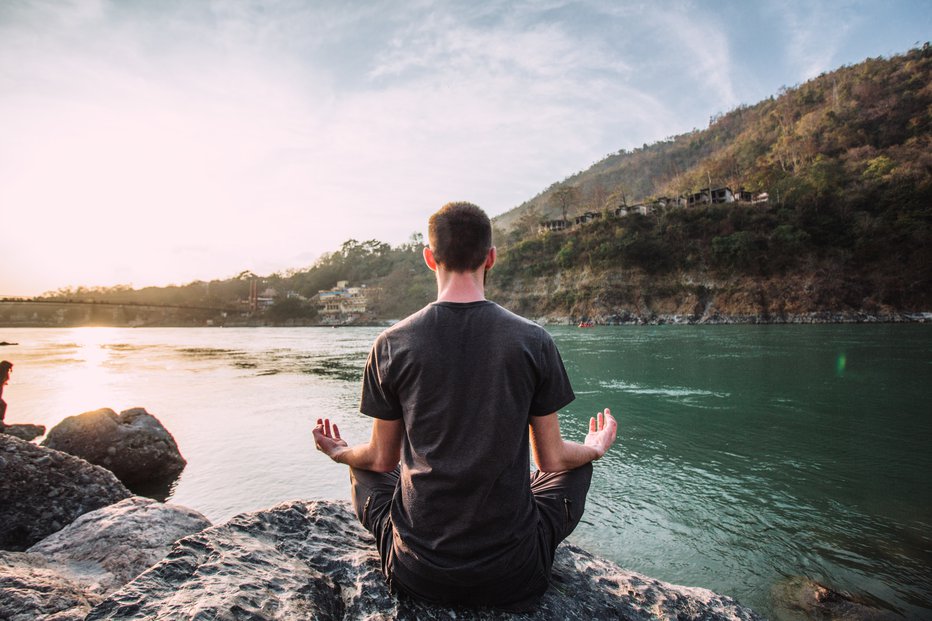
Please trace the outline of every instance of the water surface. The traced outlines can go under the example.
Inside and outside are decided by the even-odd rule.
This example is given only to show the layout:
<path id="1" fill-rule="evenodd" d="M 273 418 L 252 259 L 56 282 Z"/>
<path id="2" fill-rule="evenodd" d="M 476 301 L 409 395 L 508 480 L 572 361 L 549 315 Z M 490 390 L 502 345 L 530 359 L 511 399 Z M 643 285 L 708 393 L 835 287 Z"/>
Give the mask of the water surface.
<path id="1" fill-rule="evenodd" d="M 572 540 L 630 569 L 676 583 L 712 588 L 770 615 L 772 586 L 790 576 L 803 575 L 864 596 L 909 618 L 932 617 L 932 520 L 930 387 L 932 383 L 932 328 L 922 325 L 823 326 L 693 326 L 552 328 L 578 397 L 560 415 L 565 436 L 582 440 L 589 415 L 610 406 L 621 422 L 620 443 L 598 463 L 585 517 Z M 21 343 L 0 352 L 17 365 L 7 390 L 8 421 L 53 425 L 66 416 L 97 408 L 145 407 L 171 430 L 189 464 L 174 489 L 172 501 L 199 509 L 215 522 L 294 498 L 349 498 L 346 471 L 314 451 L 310 428 L 318 416 L 337 418 L 350 442 L 367 439 L 371 422 L 357 412 L 361 369 L 377 328 L 223 329 L 80 329 L 0 329 L 0 339 Z"/>

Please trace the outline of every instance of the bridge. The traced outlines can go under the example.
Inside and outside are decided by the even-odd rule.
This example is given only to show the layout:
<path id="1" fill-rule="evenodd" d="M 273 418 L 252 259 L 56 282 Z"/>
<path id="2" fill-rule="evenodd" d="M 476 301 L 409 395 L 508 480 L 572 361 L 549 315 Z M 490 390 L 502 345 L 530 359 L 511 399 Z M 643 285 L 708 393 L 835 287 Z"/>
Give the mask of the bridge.
<path id="1" fill-rule="evenodd" d="M 243 312 L 243 308 L 236 307 L 208 306 L 173 304 L 163 304 L 136 302 L 105 301 L 101 300 L 57 299 L 36 298 L 32 299 L 16 298 L 0 298 L 0 304 L 23 305 L 79 306 L 109 307 L 113 308 L 120 307 L 127 307 L 145 310 L 185 310 L 206 311 L 218 313 L 234 313 Z"/>

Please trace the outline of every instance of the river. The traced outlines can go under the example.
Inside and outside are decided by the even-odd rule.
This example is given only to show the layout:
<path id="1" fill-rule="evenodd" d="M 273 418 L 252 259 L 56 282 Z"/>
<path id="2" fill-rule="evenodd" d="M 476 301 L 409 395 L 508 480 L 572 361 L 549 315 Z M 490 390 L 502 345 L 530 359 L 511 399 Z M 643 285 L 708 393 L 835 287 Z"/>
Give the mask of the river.
<path id="1" fill-rule="evenodd" d="M 771 616 L 776 608 L 770 590 L 794 576 L 805 576 L 857 595 L 909 618 L 932 617 L 932 408 L 932 327 L 915 325 L 690 326 L 551 328 L 578 396 L 560 415 L 565 436 L 581 440 L 589 415 L 610 406 L 620 422 L 619 443 L 598 463 L 586 514 L 572 541 L 627 568 L 675 583 L 711 588 Z M 371 422 L 357 412 L 361 368 L 377 328 L 158 329 L 82 328 L 74 329 L 0 329 L 0 340 L 20 343 L 0 350 L 0 357 L 16 363 L 5 397 L 9 404 L 7 421 L 53 425 L 65 417 L 92 409 L 146 407 L 172 432 L 189 464 L 173 490 L 171 501 L 198 509 L 215 522 L 294 498 L 348 498 L 347 471 L 314 451 L 310 428 L 318 416 L 336 418 L 349 441 L 366 440 Z"/>

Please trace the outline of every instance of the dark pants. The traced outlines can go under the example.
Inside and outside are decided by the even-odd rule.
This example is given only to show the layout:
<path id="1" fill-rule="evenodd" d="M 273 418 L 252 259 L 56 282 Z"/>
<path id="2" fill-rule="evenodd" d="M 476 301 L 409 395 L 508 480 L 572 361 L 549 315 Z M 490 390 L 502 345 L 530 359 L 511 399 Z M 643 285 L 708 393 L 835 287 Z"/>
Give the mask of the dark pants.
<path id="1" fill-rule="evenodd" d="M 541 554 L 546 576 L 549 576 L 556 548 L 576 527 L 583 514 L 592 475 L 592 464 L 588 464 L 573 470 L 553 473 L 531 472 L 531 491 L 538 510 L 538 538 L 541 544 Z M 352 500 L 356 515 L 360 522 L 375 538 L 381 561 L 383 574 L 389 578 L 390 587 L 402 586 L 392 583 L 393 552 L 393 527 L 391 521 L 391 504 L 398 487 L 400 472 L 397 467 L 392 473 L 380 473 L 350 468 Z M 516 609 L 523 609 L 534 605 L 542 593 L 535 593 L 516 605 Z"/>

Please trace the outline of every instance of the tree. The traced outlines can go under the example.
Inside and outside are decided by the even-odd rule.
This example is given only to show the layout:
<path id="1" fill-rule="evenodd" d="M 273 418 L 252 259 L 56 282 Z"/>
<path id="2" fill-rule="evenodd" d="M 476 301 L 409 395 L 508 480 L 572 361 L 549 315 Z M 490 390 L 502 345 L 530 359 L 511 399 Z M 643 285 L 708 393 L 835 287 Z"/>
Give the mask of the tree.
<path id="1" fill-rule="evenodd" d="M 564 221 L 568 220 L 568 214 L 577 206 L 579 199 L 579 192 L 577 186 L 563 186 L 556 189 L 552 194 L 550 198 L 551 204 L 560 209 Z"/>

